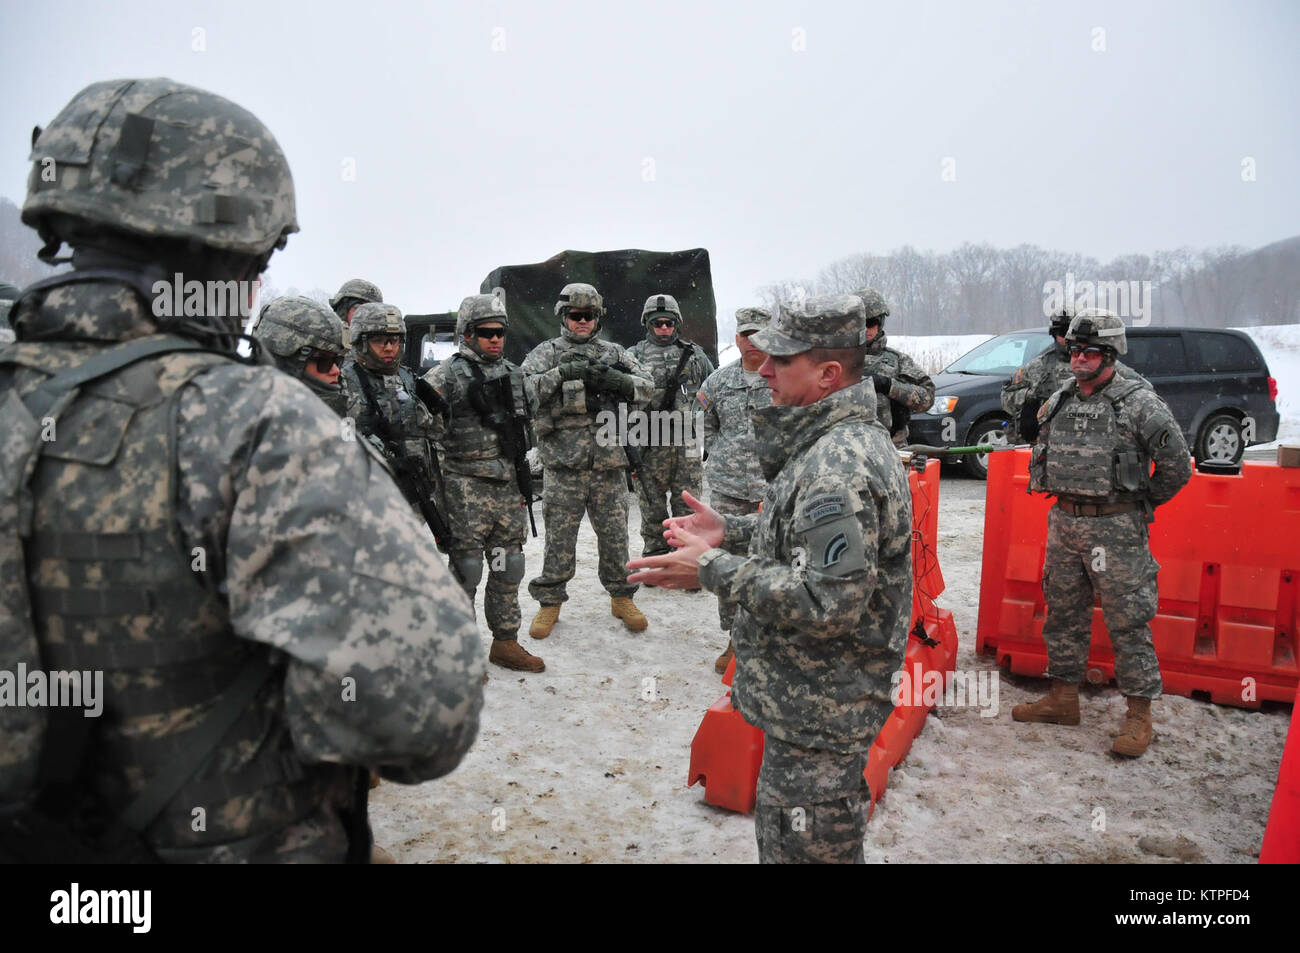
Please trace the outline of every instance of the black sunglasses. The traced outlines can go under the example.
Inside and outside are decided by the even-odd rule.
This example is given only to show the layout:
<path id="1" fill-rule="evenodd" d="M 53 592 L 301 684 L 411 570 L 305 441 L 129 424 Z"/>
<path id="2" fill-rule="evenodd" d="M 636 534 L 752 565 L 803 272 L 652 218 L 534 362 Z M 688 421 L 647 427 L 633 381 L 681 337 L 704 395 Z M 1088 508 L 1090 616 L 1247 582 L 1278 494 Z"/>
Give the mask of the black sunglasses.
<path id="1" fill-rule="evenodd" d="M 878 318 L 869 318 L 865 320 L 865 327 L 870 328 L 879 326 L 880 322 Z"/>
<path id="2" fill-rule="evenodd" d="M 493 328 L 491 329 L 477 328 L 474 333 L 479 339 L 495 339 L 499 338 L 504 339 L 506 332 L 504 328 Z"/>
<path id="3" fill-rule="evenodd" d="M 1104 352 L 1102 348 L 1094 346 L 1085 346 L 1071 345 L 1068 349 L 1070 356 L 1077 356 L 1081 354 L 1088 357 L 1103 356 Z"/>
<path id="4" fill-rule="evenodd" d="M 675 326 L 676 321 L 671 319 L 657 319 L 651 322 L 654 328 L 670 328 Z"/>
<path id="5" fill-rule="evenodd" d="M 336 367 L 340 366 L 341 361 L 338 355 L 321 352 L 312 355 L 310 359 L 317 373 L 326 374 Z"/>

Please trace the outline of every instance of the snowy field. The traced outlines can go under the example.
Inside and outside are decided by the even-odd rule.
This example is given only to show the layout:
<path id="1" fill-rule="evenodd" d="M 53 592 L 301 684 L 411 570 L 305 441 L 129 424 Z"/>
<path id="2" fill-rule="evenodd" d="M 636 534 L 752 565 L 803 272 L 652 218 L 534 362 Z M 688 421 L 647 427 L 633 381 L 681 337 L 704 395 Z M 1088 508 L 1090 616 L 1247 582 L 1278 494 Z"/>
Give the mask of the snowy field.
<path id="1" fill-rule="evenodd" d="M 649 631 L 633 635 L 609 615 L 609 601 L 596 579 L 595 538 L 585 520 L 579 538 L 577 577 L 551 638 L 521 642 L 546 660 L 547 672 L 530 676 L 491 667 L 479 740 L 458 770 L 442 780 L 409 787 L 385 783 L 370 795 L 375 839 L 401 862 L 755 862 L 753 819 L 705 804 L 701 787 L 685 786 L 691 740 L 705 709 L 724 693 L 711 663 L 725 645 L 712 595 L 641 589 L 635 600 L 651 621 Z M 1289 708 L 1273 704 L 1256 713 L 1168 695 L 1153 706 L 1156 738 L 1146 756 L 1132 761 L 1109 754 L 1110 743 L 1122 721 L 1124 702 L 1114 686 L 1084 688 L 1081 727 L 1014 724 L 1009 709 L 1042 693 L 1046 682 L 1001 674 L 997 716 L 985 718 L 977 708 L 937 708 L 890 783 L 869 824 L 865 853 L 872 863 L 977 862 L 1252 863 L 1258 854 L 1290 717 Z M 992 657 L 974 654 L 985 484 L 945 471 L 941 487 L 938 552 L 947 588 L 937 602 L 953 612 L 959 636 L 958 669 L 996 672 Z M 1246 329 L 1259 343 L 1278 382 L 1283 437 L 1300 443 L 1300 326 Z M 940 367 L 985 338 L 890 338 L 901 348 Z M 539 539 L 526 545 L 528 579 L 541 571 Z M 639 553 L 639 516 L 633 503 L 631 549 Z M 525 594 L 522 601 L 525 629 L 536 608 Z"/>

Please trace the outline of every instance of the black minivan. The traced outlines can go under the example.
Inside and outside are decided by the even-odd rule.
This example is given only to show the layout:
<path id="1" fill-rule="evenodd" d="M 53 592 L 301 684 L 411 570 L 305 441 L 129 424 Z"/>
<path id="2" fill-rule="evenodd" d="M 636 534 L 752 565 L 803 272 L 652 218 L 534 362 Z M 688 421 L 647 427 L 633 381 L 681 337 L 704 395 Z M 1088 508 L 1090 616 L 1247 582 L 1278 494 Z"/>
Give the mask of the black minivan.
<path id="1" fill-rule="evenodd" d="M 1277 386 L 1255 342 L 1243 332 L 1225 329 L 1147 326 L 1126 329 L 1127 352 L 1120 360 L 1147 378 L 1175 414 L 1194 457 L 1201 462 L 1233 464 L 1240 460 L 1247 445 L 1275 440 L 1280 419 L 1276 408 Z M 999 334 L 975 348 L 934 377 L 937 397 L 929 410 L 911 417 L 910 438 L 914 443 L 938 446 L 962 446 L 1005 443 L 1006 416 L 1000 406 L 1001 389 L 1018 368 L 1052 346 L 1046 328 Z M 961 460 L 968 472 L 982 479 L 986 476 L 987 455 L 964 455 L 950 459 Z"/>

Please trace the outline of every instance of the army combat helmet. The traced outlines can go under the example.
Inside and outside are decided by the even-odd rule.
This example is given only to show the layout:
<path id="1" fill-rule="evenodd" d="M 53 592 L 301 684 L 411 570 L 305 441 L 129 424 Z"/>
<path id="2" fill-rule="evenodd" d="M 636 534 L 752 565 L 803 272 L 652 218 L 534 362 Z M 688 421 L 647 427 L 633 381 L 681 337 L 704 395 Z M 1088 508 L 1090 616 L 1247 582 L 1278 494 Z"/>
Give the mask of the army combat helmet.
<path id="1" fill-rule="evenodd" d="M 146 260 L 165 266 L 190 261 L 206 273 L 194 278 L 255 278 L 291 233 L 298 231 L 293 181 L 287 161 L 271 132 L 252 113 L 220 96 L 166 78 L 117 80 L 94 83 L 77 94 L 46 128 L 34 134 L 27 194 L 21 213 L 22 221 L 37 231 L 44 243 L 38 257 L 53 264 L 63 243 L 77 247 L 124 248 L 131 246 Z M 206 315 L 158 319 L 158 326 L 195 334 L 238 334 L 242 315 Z M 153 300 L 152 283 L 143 277 L 135 284 L 143 299 Z"/>
<path id="2" fill-rule="evenodd" d="M 890 310 L 881 292 L 873 288 L 864 288 L 851 293 L 862 300 L 865 308 L 865 316 L 868 321 L 874 318 L 879 322 L 881 333 L 884 333 L 885 319 L 890 315 Z"/>
<path id="3" fill-rule="evenodd" d="M 399 309 L 391 304 L 367 303 L 360 306 L 354 314 L 350 328 L 355 360 L 364 367 L 373 371 L 389 374 L 394 373 L 400 364 L 405 347 L 406 331 L 404 319 Z M 396 356 L 390 361 L 384 361 L 369 346 L 370 337 L 393 334 L 400 336 L 400 345 Z"/>
<path id="4" fill-rule="evenodd" d="M 674 326 L 672 336 L 668 339 L 670 343 L 677 340 L 681 325 L 683 320 L 681 311 L 676 300 L 673 296 L 665 294 L 655 294 L 647 298 L 644 304 L 641 319 L 641 323 L 648 333 L 651 331 L 650 326 L 653 319 L 667 317 L 674 319 Z"/>
<path id="5" fill-rule="evenodd" d="M 306 373 L 307 364 L 318 351 L 341 360 L 344 352 L 342 323 L 334 313 L 312 299 L 294 296 L 282 296 L 273 300 L 262 309 L 253 335 L 274 358 L 276 365 L 287 373 L 302 380 L 315 390 L 338 391 L 338 385 L 331 387 Z"/>
<path id="6" fill-rule="evenodd" d="M 1051 316 L 1049 326 L 1049 332 L 1052 337 L 1064 337 L 1068 332 L 1073 316 L 1067 309 L 1063 308 L 1055 314 Z"/>
<path id="7" fill-rule="evenodd" d="M 1083 346 L 1097 346 L 1106 350 L 1106 363 L 1113 363 L 1116 357 L 1127 352 L 1125 324 L 1113 311 L 1093 308 L 1081 311 L 1072 318 L 1065 336 L 1067 344 Z"/>
<path id="8" fill-rule="evenodd" d="M 505 328 L 510 327 L 504 301 L 504 288 L 494 288 L 492 294 L 471 295 L 462 300 L 458 310 L 455 333 L 459 345 L 469 349 L 486 360 L 500 360 L 501 354 L 490 356 L 483 352 L 476 337 L 472 336 L 466 341 L 465 335 L 475 329 L 481 324 L 489 322 L 498 322 Z"/>
<path id="9" fill-rule="evenodd" d="M 339 289 L 335 296 L 330 299 L 330 304 L 339 318 L 346 322 L 348 312 L 352 307 L 367 303 L 383 303 L 382 293 L 377 285 L 364 279 L 355 278 L 344 282 Z"/>
<path id="10" fill-rule="evenodd" d="M 594 286 L 583 283 L 569 283 L 562 289 L 555 307 L 555 314 L 561 317 L 561 334 L 565 339 L 575 343 L 582 343 L 592 338 L 599 332 L 605 312 L 602 297 Z M 564 320 L 571 310 L 581 310 L 590 312 L 596 319 L 590 334 L 581 337 L 571 331 Z"/>
<path id="11" fill-rule="evenodd" d="M 21 218 L 48 242 L 40 257 L 48 261 L 68 236 L 69 218 L 148 238 L 173 239 L 258 258 L 284 246 L 289 234 L 298 231 L 292 178 L 285 156 L 269 130 L 247 110 L 215 94 L 162 78 L 97 82 L 84 88 L 34 140 L 30 158 L 33 164 Z"/>

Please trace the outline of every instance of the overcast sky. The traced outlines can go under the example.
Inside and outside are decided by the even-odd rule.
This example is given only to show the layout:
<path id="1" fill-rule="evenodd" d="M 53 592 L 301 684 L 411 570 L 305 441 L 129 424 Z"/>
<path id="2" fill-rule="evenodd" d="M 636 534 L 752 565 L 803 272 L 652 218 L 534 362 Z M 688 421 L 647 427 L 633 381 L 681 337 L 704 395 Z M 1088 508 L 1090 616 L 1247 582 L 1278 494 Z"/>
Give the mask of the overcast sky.
<path id="1" fill-rule="evenodd" d="M 719 311 L 729 315 L 771 280 L 808 277 L 837 257 L 907 245 L 944 252 L 966 241 L 1008 246 L 1030 243 L 1099 257 L 1182 246 L 1259 246 L 1300 232 L 1300 3 L 859 2 L 501 2 L 58 2 L 18 5 L 4 0 L 0 13 L 6 53 L 0 60 L 0 194 L 23 201 L 31 126 L 48 122 L 79 89 L 96 80 L 161 75 L 212 90 L 250 109 L 274 131 L 294 170 L 301 230 L 273 260 L 268 278 L 278 287 L 335 289 L 346 277 L 369 277 L 405 312 L 452 310 L 497 265 L 540 261 L 561 250 L 709 248 Z M 1255 181 L 1242 181 L 1246 157 L 1254 160 Z"/>

